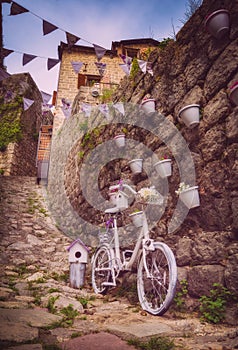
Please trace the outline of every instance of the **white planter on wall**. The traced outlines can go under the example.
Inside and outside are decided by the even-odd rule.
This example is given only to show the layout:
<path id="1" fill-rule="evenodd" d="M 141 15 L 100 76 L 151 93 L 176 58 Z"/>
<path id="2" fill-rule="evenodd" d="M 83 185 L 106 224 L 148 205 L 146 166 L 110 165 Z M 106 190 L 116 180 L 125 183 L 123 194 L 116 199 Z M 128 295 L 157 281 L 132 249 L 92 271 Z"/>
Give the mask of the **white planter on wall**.
<path id="1" fill-rule="evenodd" d="M 163 178 L 171 176 L 172 172 L 172 170 L 171 159 L 163 159 L 165 160 L 160 160 L 160 161 L 154 164 L 154 166 L 158 174 Z"/>
<path id="2" fill-rule="evenodd" d="M 148 99 L 141 102 L 141 107 L 143 111 L 147 113 L 151 113 L 155 112 L 155 100 L 153 99 Z"/>
<path id="3" fill-rule="evenodd" d="M 229 96 L 232 102 L 236 105 L 238 105 L 238 81 L 234 83 L 230 88 L 229 92 Z"/>
<path id="4" fill-rule="evenodd" d="M 198 190 L 198 186 L 194 186 L 184 190 L 180 193 L 180 197 L 179 197 L 181 200 L 189 209 L 194 208 L 200 206 L 200 200 Z"/>
<path id="5" fill-rule="evenodd" d="M 121 148 L 125 146 L 125 134 L 121 133 L 123 134 L 119 134 L 114 137 L 115 142 L 118 147 Z"/>
<path id="6" fill-rule="evenodd" d="M 183 121 L 186 126 L 191 129 L 195 127 L 199 124 L 200 115 L 199 114 L 199 107 L 201 107 L 197 104 L 192 104 L 184 107 L 180 110 L 178 114 L 178 118 Z"/>
<path id="7" fill-rule="evenodd" d="M 207 17 L 205 22 L 205 26 L 211 35 L 218 39 L 220 39 L 226 35 L 229 32 L 230 28 L 230 23 L 229 12 L 223 8 L 212 13 Z"/>
<path id="8" fill-rule="evenodd" d="M 143 159 L 134 159 L 132 160 L 128 163 L 132 172 L 135 174 L 143 172 L 142 171 Z"/>

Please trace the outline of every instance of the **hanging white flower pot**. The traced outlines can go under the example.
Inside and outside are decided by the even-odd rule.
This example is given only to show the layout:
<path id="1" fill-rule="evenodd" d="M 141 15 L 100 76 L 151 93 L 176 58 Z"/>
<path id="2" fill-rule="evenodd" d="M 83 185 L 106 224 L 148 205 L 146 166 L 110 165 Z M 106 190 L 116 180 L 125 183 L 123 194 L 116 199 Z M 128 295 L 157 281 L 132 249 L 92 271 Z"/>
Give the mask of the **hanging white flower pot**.
<path id="1" fill-rule="evenodd" d="M 189 209 L 194 208 L 200 206 L 200 201 L 198 189 L 198 186 L 194 186 L 186 189 L 181 192 L 180 193 L 180 197 L 179 197 L 181 200 Z"/>
<path id="2" fill-rule="evenodd" d="M 151 113 L 155 112 L 155 100 L 153 99 L 145 99 L 147 100 L 143 100 L 141 103 L 141 107 L 143 111 L 147 113 Z"/>
<path id="3" fill-rule="evenodd" d="M 180 110 L 178 114 L 178 118 L 183 121 L 186 126 L 191 129 L 197 126 L 199 123 L 200 116 L 199 115 L 199 107 L 201 107 L 197 104 L 192 104 L 184 107 Z"/>
<path id="4" fill-rule="evenodd" d="M 236 82 L 230 87 L 229 96 L 232 101 L 235 105 L 238 105 L 238 81 Z"/>
<path id="5" fill-rule="evenodd" d="M 172 172 L 172 170 L 171 159 L 163 159 L 165 160 L 160 160 L 160 161 L 154 164 L 154 166 L 158 174 L 163 178 L 171 176 Z"/>
<path id="6" fill-rule="evenodd" d="M 139 227 L 143 226 L 143 211 L 137 211 L 139 212 L 135 212 L 129 215 L 131 218 L 134 225 L 134 226 Z"/>
<path id="7" fill-rule="evenodd" d="M 135 174 L 143 172 L 142 171 L 143 159 L 134 159 L 132 160 L 128 163 L 132 172 Z"/>
<path id="8" fill-rule="evenodd" d="M 212 13 L 207 17 L 205 22 L 205 26 L 211 35 L 218 39 L 220 39 L 228 33 L 230 28 L 230 23 L 229 12 L 223 8 Z"/>
<path id="9" fill-rule="evenodd" d="M 125 134 L 121 133 L 123 134 L 119 134 L 114 137 L 115 142 L 118 147 L 121 148 L 125 146 Z"/>

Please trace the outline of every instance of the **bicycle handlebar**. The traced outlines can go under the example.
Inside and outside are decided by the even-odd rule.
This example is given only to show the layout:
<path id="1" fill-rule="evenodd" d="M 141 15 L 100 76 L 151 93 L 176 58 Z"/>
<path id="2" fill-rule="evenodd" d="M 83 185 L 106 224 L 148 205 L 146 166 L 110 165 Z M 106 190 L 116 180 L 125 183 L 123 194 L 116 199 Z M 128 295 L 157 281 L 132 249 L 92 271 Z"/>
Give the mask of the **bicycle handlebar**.
<path id="1" fill-rule="evenodd" d="M 123 183 L 124 184 L 121 184 L 110 186 L 109 190 L 113 190 L 112 191 L 121 189 L 126 188 L 132 193 L 135 195 L 138 193 L 132 188 L 132 187 L 127 184 Z"/>
<path id="2" fill-rule="evenodd" d="M 126 189 L 130 190 L 135 196 L 137 193 L 132 187 L 127 184 L 123 184 L 123 187 L 128 188 Z"/>

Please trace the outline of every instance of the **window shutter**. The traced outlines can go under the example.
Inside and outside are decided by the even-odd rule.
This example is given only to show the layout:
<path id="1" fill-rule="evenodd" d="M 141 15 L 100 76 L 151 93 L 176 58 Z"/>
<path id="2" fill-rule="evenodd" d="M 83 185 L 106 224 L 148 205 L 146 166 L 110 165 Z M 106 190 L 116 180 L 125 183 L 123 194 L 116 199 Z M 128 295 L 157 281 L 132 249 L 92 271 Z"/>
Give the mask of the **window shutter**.
<path id="1" fill-rule="evenodd" d="M 81 74 L 78 74 L 78 88 L 79 90 L 80 86 L 85 86 L 86 82 L 86 78 L 85 75 Z"/>

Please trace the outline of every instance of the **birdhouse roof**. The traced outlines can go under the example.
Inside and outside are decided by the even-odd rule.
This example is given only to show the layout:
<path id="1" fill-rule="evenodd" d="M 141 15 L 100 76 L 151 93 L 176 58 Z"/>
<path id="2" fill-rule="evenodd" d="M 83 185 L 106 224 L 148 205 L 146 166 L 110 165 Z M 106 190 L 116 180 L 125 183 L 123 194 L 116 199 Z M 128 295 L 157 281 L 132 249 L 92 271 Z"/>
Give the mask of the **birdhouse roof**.
<path id="1" fill-rule="evenodd" d="M 89 252 L 89 248 L 78 238 L 78 240 L 77 238 L 74 242 L 73 241 L 67 249 L 69 252 L 70 250 L 74 245 L 78 243 L 79 244 L 86 250 Z"/>

